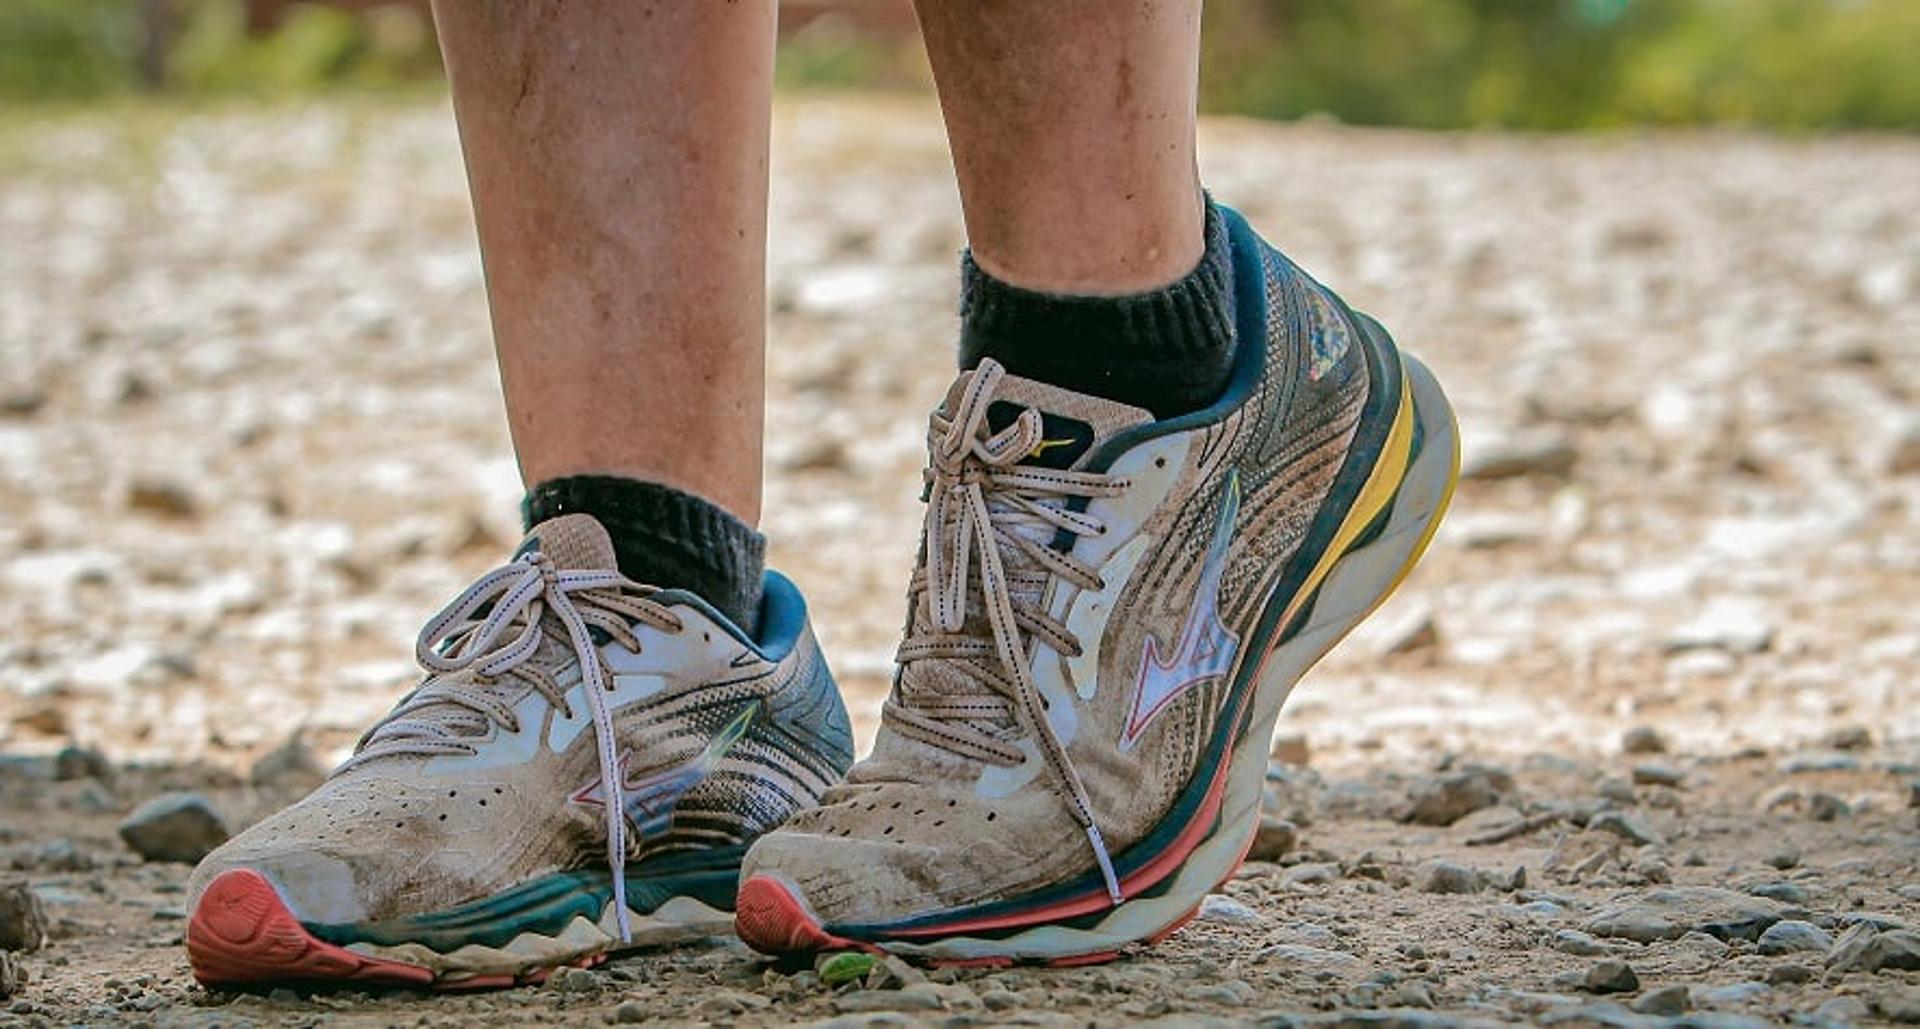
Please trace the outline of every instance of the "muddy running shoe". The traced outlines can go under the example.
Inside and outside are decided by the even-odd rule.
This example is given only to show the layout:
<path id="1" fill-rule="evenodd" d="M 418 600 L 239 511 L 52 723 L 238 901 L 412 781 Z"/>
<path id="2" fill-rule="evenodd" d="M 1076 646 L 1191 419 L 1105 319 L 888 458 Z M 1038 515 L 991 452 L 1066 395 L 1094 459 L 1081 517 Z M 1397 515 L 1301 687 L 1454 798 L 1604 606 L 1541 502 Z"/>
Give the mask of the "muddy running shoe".
<path id="1" fill-rule="evenodd" d="M 1208 410 L 1158 422 L 1141 410 L 1012 376 L 990 361 L 961 376 L 932 420 L 921 565 L 911 578 L 909 623 L 876 747 L 843 784 L 749 850 L 735 922 L 744 941 L 769 954 L 859 946 L 942 964 L 1097 962 L 1173 931 L 1236 869 L 1252 839 L 1272 731 L 1282 704 L 1301 674 L 1390 593 L 1420 556 L 1441 516 L 1457 474 L 1456 432 L 1450 408 L 1429 371 L 1397 350 L 1385 332 L 1265 245 L 1237 214 L 1228 212 L 1236 274 L 1237 362 L 1228 391 Z"/>
<path id="2" fill-rule="evenodd" d="M 187 945 L 195 977 L 209 985 L 324 978 L 473 988 L 530 981 L 561 965 L 590 963 L 609 951 L 726 932 L 746 846 L 841 777 L 853 760 L 848 718 L 810 630 L 803 600 L 790 582 L 769 572 L 757 641 L 691 594 L 636 585 L 616 572 L 611 545 L 598 521 L 576 513 L 537 525 L 511 563 L 483 576 L 423 629 L 417 650 L 427 675 L 313 795 L 234 838 L 203 861 L 192 878 Z"/>

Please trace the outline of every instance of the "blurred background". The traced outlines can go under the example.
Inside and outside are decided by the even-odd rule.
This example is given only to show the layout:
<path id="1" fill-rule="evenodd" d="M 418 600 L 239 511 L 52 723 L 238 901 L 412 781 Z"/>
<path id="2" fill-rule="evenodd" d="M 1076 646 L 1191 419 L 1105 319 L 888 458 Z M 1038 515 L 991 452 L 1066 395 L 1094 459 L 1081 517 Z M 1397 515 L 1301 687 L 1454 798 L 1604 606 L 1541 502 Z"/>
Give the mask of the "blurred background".
<path id="1" fill-rule="evenodd" d="M 1639 125 L 1726 124 L 1784 129 L 1859 128 L 1910 130 L 1920 125 L 1920 73 L 1912 56 L 1920 34 L 1920 6 L 1901 0 L 1217 0 L 1208 5 L 1203 106 L 1209 112 L 1276 118 L 1324 116 L 1355 124 L 1453 128 L 1584 129 Z M 77 102 L 141 94 L 218 97 L 431 89 L 439 72 L 426 0 L 11 0 L 0 11 L 0 99 Z M 909 4 L 901 0 L 790 0 L 783 4 L 781 82 L 789 87 L 919 91 L 930 81 Z"/>

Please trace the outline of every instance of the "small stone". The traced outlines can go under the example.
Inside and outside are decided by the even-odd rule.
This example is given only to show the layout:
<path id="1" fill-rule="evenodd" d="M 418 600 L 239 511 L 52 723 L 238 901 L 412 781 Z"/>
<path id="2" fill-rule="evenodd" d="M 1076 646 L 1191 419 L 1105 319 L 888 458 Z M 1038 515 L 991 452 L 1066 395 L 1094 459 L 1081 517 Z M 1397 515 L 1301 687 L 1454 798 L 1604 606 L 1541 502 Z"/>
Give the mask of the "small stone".
<path id="1" fill-rule="evenodd" d="M 1274 739 L 1270 757 L 1273 761 L 1296 766 L 1305 766 L 1309 764 L 1311 755 L 1308 741 L 1305 735 L 1296 732 L 1278 734 Z"/>
<path id="2" fill-rule="evenodd" d="M 930 993 L 910 990 L 866 990 L 862 989 L 839 995 L 833 998 L 833 1007 L 838 1012 L 916 1011 L 939 1010 L 942 1006 L 939 997 Z"/>
<path id="3" fill-rule="evenodd" d="M 1679 786 L 1685 777 L 1680 770 L 1670 765 L 1660 762 L 1645 762 L 1634 766 L 1631 773 L 1632 782 L 1641 785 Z"/>
<path id="4" fill-rule="evenodd" d="M 1814 970 L 1805 965 L 1794 963 L 1787 963 L 1771 966 L 1766 975 L 1766 982 L 1774 986 L 1802 984 L 1811 981 L 1815 976 Z"/>
<path id="5" fill-rule="evenodd" d="M 1888 993 L 1877 998 L 1873 1006 L 1884 1019 L 1897 1024 L 1920 1024 L 1920 988 L 1905 988 Z"/>
<path id="6" fill-rule="evenodd" d="M 1796 884 L 1788 882 L 1760 883 L 1749 887 L 1747 893 L 1786 904 L 1802 905 L 1810 901 L 1808 891 Z"/>
<path id="7" fill-rule="evenodd" d="M 1205 898 L 1196 917 L 1199 921 L 1233 925 L 1246 925 L 1257 924 L 1262 920 L 1260 914 L 1252 908 L 1241 902 L 1220 894 L 1209 894 Z"/>
<path id="8" fill-rule="evenodd" d="M 107 784 L 114 780 L 115 771 L 111 761 L 99 749 L 70 744 L 56 754 L 53 763 L 53 778 L 57 781 L 73 781 L 90 778 Z"/>
<path id="9" fill-rule="evenodd" d="M 1243 980 L 1236 979 L 1217 984 L 1197 987 L 1185 994 L 1190 1001 L 1232 1007 L 1244 1007 L 1258 998 L 1257 990 Z"/>
<path id="10" fill-rule="evenodd" d="M 1587 829 L 1610 832 L 1638 845 L 1664 845 L 1664 838 L 1646 820 L 1630 813 L 1618 811 L 1606 811 L 1596 815 L 1589 821 Z"/>
<path id="11" fill-rule="evenodd" d="M 1638 802 L 1638 797 L 1631 782 L 1617 778 L 1608 778 L 1600 782 L 1597 788 L 1597 793 L 1601 799 L 1618 804 L 1633 805 Z"/>
<path id="12" fill-rule="evenodd" d="M 0 950 L 0 998 L 8 998 L 22 991 L 29 982 L 29 976 L 25 968 L 10 951 Z"/>
<path id="13" fill-rule="evenodd" d="M 1282 881 L 1295 885 L 1322 885 L 1333 882 L 1341 876 L 1338 866 L 1329 863 L 1315 862 L 1296 865 L 1286 871 Z"/>
<path id="14" fill-rule="evenodd" d="M 1400 983 L 1386 998 L 1388 1004 L 1395 1007 L 1427 1010 L 1436 1006 L 1428 985 L 1417 980 Z"/>
<path id="15" fill-rule="evenodd" d="M 589 993 L 598 992 L 602 987 L 603 981 L 600 975 L 587 969 L 566 967 L 556 970 L 552 975 L 549 985 L 570 993 Z"/>
<path id="16" fill-rule="evenodd" d="M 1873 739 L 1871 732 L 1865 726 L 1851 725 L 1837 728 L 1824 735 L 1821 740 L 1821 744 L 1834 750 L 1853 751 L 1869 749 L 1872 745 Z"/>
<path id="17" fill-rule="evenodd" d="M 1608 959 L 1597 962 L 1589 968 L 1583 979 L 1583 988 L 1589 992 L 1602 994 L 1631 992 L 1637 990 L 1640 984 L 1637 974 L 1626 962 L 1615 959 Z"/>
<path id="18" fill-rule="evenodd" d="M 1466 458 L 1460 471 L 1464 479 L 1490 481 L 1527 476 L 1562 477 L 1570 473 L 1579 458 L 1571 439 L 1556 431 L 1532 431 L 1485 436 Z"/>
<path id="19" fill-rule="evenodd" d="M 1801 860 L 1801 854 L 1798 849 L 1790 846 L 1770 852 L 1763 860 L 1766 865 L 1779 870 L 1788 870 L 1798 866 Z"/>
<path id="20" fill-rule="evenodd" d="M 988 1011 L 1005 1011 L 1021 1005 L 1022 999 L 1019 994 L 1005 990 L 997 989 L 989 989 L 980 994 L 981 1003 Z"/>
<path id="21" fill-rule="evenodd" d="M 129 485 L 126 498 L 127 506 L 133 510 L 166 518 L 177 519 L 191 519 L 197 515 L 199 504 L 185 487 L 173 482 L 155 479 L 137 480 Z"/>
<path id="22" fill-rule="evenodd" d="M 25 880 L 12 880 L 0 884 L 0 950 L 30 952 L 39 950 L 47 940 L 48 924 L 44 908 L 39 898 Z"/>
<path id="23" fill-rule="evenodd" d="M 1623 734 L 1621 741 L 1622 750 L 1629 754 L 1646 754 L 1663 753 L 1667 751 L 1667 745 L 1663 736 L 1651 727 L 1641 726 L 1630 729 Z"/>
<path id="24" fill-rule="evenodd" d="M 301 999 L 297 992 L 287 987 L 276 987 L 268 992 L 267 998 L 270 1002 L 278 1004 L 292 1004 L 299 1003 Z"/>
<path id="25" fill-rule="evenodd" d="M 1694 996 L 1702 1005 L 1710 1007 L 1729 1007 L 1743 1005 L 1765 995 L 1772 989 L 1766 983 L 1759 981 L 1748 981 L 1702 990 Z"/>
<path id="26" fill-rule="evenodd" d="M 1798 920 L 1783 920 L 1770 926 L 1762 933 L 1757 942 L 1759 952 L 1768 955 L 1782 955 L 1802 952 L 1824 954 L 1833 947 L 1833 939 L 1830 934 L 1809 922 Z"/>
<path id="27" fill-rule="evenodd" d="M 1848 1026 L 1862 1021 L 1870 1017 L 1870 1010 L 1864 1001 L 1855 996 L 1841 996 L 1829 999 L 1817 1007 L 1813 1013 L 1816 1024 L 1840 1026 Z"/>
<path id="28" fill-rule="evenodd" d="M 176 792 L 161 795 L 136 808 L 119 826 L 119 835 L 130 848 L 148 860 L 196 863 L 229 837 L 227 826 L 204 796 L 196 793 Z"/>
<path id="29" fill-rule="evenodd" d="M 303 791 L 313 788 L 326 778 L 326 771 L 305 742 L 302 734 L 297 732 L 283 743 L 255 761 L 249 772 L 249 783 L 254 786 Z"/>
<path id="30" fill-rule="evenodd" d="M 1630 1006 L 1634 1012 L 1651 1015 L 1672 1016 L 1683 1014 L 1691 1009 L 1691 1000 L 1688 987 L 1680 984 L 1673 984 L 1647 991 L 1633 1001 Z"/>
<path id="31" fill-rule="evenodd" d="M 1262 813 L 1253 845 L 1248 854 L 1249 860 L 1273 862 L 1278 860 L 1296 846 L 1298 839 L 1298 830 L 1293 822 Z"/>
<path id="32" fill-rule="evenodd" d="M 1408 790 L 1410 805 L 1401 820 L 1423 825 L 1446 826 L 1473 812 L 1494 805 L 1498 800 L 1498 793 L 1490 777 L 1484 770 L 1470 769 L 1436 776 L 1424 776 Z"/>
<path id="33" fill-rule="evenodd" d="M 1597 956 L 1606 952 L 1605 946 L 1592 936 L 1584 932 L 1571 929 L 1559 929 L 1549 938 L 1549 946 L 1558 951 L 1577 956 Z"/>
<path id="34" fill-rule="evenodd" d="M 1808 816 L 1816 821 L 1831 822 L 1851 814 L 1851 806 L 1843 799 L 1833 794 L 1825 792 L 1816 792 L 1808 798 Z"/>
<path id="35" fill-rule="evenodd" d="M 1920 936 L 1908 930 L 1893 930 L 1876 934 L 1868 944 L 1862 959 L 1862 966 L 1870 971 L 1898 970 L 1905 971 L 1920 971 Z"/>
<path id="36" fill-rule="evenodd" d="M 638 1001 L 632 1000 L 622 1001 L 613 1011 L 613 1022 L 620 1024 L 636 1024 L 648 1021 L 651 1016 L 647 1006 Z"/>
<path id="37" fill-rule="evenodd" d="M 1486 885 L 1479 871 L 1450 862 L 1435 860 L 1422 865 L 1416 877 L 1416 888 L 1422 893 L 1447 894 L 1465 894 L 1479 892 Z"/>

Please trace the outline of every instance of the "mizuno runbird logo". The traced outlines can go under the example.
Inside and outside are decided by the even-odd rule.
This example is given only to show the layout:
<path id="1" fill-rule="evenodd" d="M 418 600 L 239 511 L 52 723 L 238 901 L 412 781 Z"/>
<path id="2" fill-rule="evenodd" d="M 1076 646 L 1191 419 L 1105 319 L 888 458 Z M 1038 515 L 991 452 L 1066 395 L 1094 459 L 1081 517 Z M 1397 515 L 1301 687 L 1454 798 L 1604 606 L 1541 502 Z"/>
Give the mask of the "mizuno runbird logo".
<path id="1" fill-rule="evenodd" d="M 619 769 L 624 812 L 636 838 L 645 839 L 662 835 L 669 831 L 677 801 L 689 790 L 707 777 L 725 754 L 747 733 L 759 711 L 759 701 L 746 706 L 714 735 L 702 752 L 679 764 L 649 772 L 636 779 L 627 778 L 631 752 L 621 753 Z M 605 801 L 598 777 L 571 795 L 570 802 L 584 806 L 604 807 Z"/>
<path id="2" fill-rule="evenodd" d="M 1219 616 L 1219 590 L 1241 500 L 1237 470 L 1230 470 L 1224 486 L 1220 509 L 1195 596 L 1172 653 L 1163 657 L 1159 641 L 1150 633 L 1145 642 L 1131 715 L 1119 743 L 1124 751 L 1137 743 L 1153 719 L 1174 699 L 1187 689 L 1223 678 L 1231 670 L 1241 639 L 1224 625 Z"/>

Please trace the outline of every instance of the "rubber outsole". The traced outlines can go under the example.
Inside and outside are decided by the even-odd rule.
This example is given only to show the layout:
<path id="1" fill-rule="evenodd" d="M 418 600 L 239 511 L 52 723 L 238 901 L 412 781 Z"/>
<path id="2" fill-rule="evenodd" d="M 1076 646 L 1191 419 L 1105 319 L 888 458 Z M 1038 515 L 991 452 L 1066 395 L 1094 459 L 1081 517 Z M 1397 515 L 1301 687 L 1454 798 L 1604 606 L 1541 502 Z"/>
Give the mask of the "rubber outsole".
<path id="1" fill-rule="evenodd" d="M 294 916 L 276 888 L 261 874 L 247 868 L 223 872 L 205 889 L 187 924 L 186 943 L 191 969 L 197 981 L 209 987 L 241 987 L 290 982 L 374 985 L 456 991 L 511 987 L 539 983 L 560 967 L 591 967 L 607 959 L 607 952 L 589 953 L 567 961 L 526 968 L 510 973 L 442 973 L 423 966 L 359 952 L 318 939 Z"/>
<path id="2" fill-rule="evenodd" d="M 1178 844 L 1156 861 L 1155 882 L 1181 876 L 1202 847 L 1212 852 L 1207 868 L 1223 869 L 1196 894 L 1186 885 L 1192 903 L 1160 925 L 1114 945 L 1088 946 L 1099 934 L 1080 933 L 1078 950 L 1063 931 L 1054 953 L 994 953 L 994 948 L 1014 949 L 1013 941 L 968 940 L 977 951 L 958 958 L 939 952 L 937 940 L 953 940 L 966 932 L 1016 925 L 1035 933 L 1078 910 L 1045 909 L 987 920 L 961 921 L 876 941 L 843 937 L 829 932 L 788 885 L 770 876 L 755 876 L 744 882 L 736 903 L 736 932 L 753 948 L 774 954 L 843 949 L 899 954 L 932 966 L 1034 964 L 1058 966 L 1098 963 L 1117 959 L 1132 945 L 1158 943 L 1192 918 L 1207 891 L 1230 879 L 1241 863 L 1257 828 L 1257 819 L 1240 782 L 1233 811 L 1224 810 L 1224 800 L 1210 797 L 1201 817 L 1195 819 L 1200 839 L 1184 831 Z M 1351 542 L 1337 554 L 1313 593 L 1304 592 L 1289 602 L 1290 607 L 1317 597 L 1319 588 L 1334 583 L 1337 570 L 1357 555 L 1353 574 L 1367 584 L 1357 592 L 1348 584 L 1341 603 L 1361 602 L 1346 614 L 1310 616 L 1327 619 L 1312 637 L 1289 641 L 1267 651 L 1253 675 L 1255 696 L 1241 712 L 1246 727 L 1215 789 L 1240 779 L 1254 757 L 1246 746 L 1247 735 L 1262 727 L 1269 733 L 1287 694 L 1305 671 L 1392 594 L 1422 556 L 1444 514 L 1458 478 L 1459 438 L 1452 411 L 1430 372 L 1411 357 L 1402 357 L 1408 400 L 1428 448 L 1416 466 L 1412 458 L 1400 471 L 1389 510 L 1399 501 L 1401 488 L 1418 475 L 1426 494 L 1415 499 L 1405 521 L 1380 538 Z M 1223 852 L 1228 832 L 1236 833 L 1229 861 Z M 1266 667 L 1283 650 L 1289 653 L 1279 669 Z M 1137 895 L 1132 883 L 1122 885 L 1131 899 Z M 1164 909 L 1169 897 L 1152 901 Z M 1114 911 L 1140 902 L 1130 899 Z"/>

